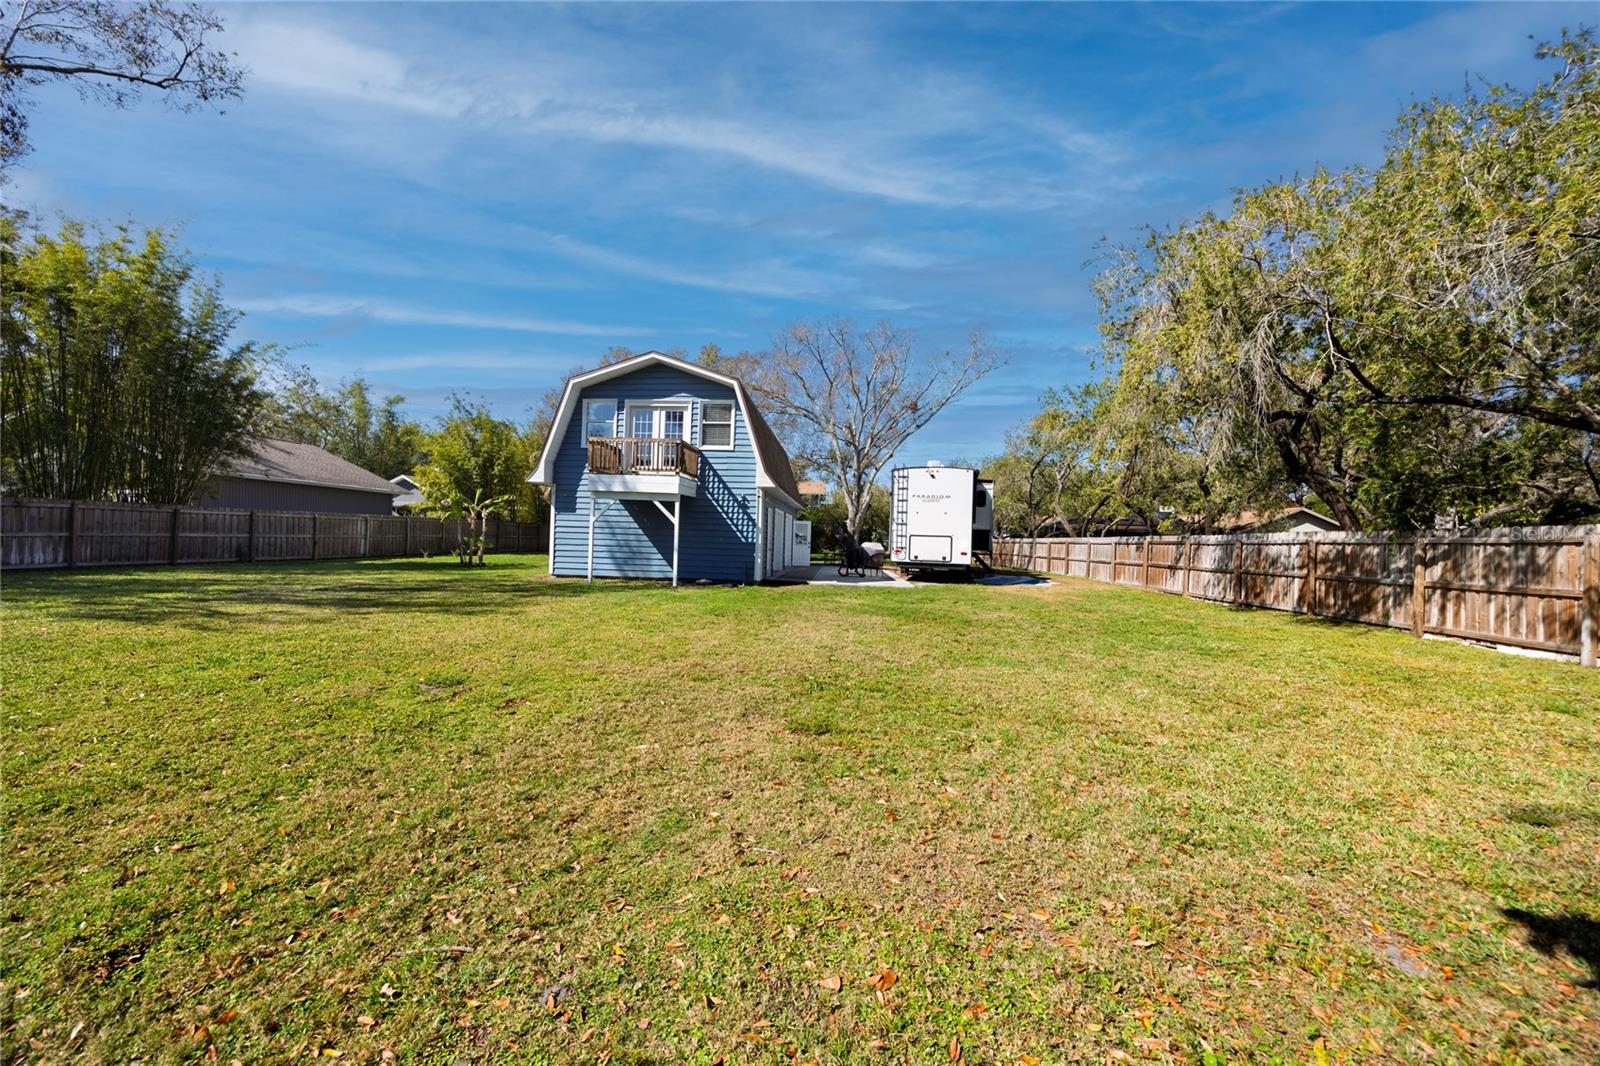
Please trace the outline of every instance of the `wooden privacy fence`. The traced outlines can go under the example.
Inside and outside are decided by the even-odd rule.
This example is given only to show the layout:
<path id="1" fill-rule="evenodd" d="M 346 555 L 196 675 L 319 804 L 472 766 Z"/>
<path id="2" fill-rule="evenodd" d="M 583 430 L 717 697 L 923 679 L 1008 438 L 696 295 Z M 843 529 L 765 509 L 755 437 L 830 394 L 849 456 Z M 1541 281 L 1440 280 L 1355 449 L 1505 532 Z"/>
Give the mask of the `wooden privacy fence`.
<path id="1" fill-rule="evenodd" d="M 1405 535 L 1390 533 L 1326 533 L 1080 538 L 996 539 L 992 558 L 997 566 L 1081 577 L 1236 605 L 1270 608 L 1409 630 L 1416 637 L 1436 635 L 1580 657 L 1586 667 L 1600 664 L 1600 526 L 1514 528 Z"/>
<path id="2" fill-rule="evenodd" d="M 202 563 L 339 559 L 449 553 L 454 550 L 463 521 L 426 517 L 262 511 L 78 501 L 4 499 L 0 504 L 0 569 L 26 569 Z M 489 520 L 486 539 L 487 551 L 544 551 L 548 546 L 547 524 Z"/>

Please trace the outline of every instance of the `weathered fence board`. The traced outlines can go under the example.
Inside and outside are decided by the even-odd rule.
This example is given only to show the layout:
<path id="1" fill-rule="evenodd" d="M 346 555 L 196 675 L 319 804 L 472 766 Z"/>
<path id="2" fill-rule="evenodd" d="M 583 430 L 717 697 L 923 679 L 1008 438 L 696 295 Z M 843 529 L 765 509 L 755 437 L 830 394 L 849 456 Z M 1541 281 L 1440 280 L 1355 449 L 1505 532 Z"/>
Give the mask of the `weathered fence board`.
<path id="1" fill-rule="evenodd" d="M 77 501 L 0 499 L 0 568 L 8 570 L 106 566 L 360 558 L 449 553 L 457 545 L 462 521 L 423 517 L 258 511 Z M 544 551 L 548 545 L 547 524 L 489 520 L 486 550 L 493 552 Z"/>
<path id="2" fill-rule="evenodd" d="M 997 539 L 993 555 L 996 565 L 1153 589 L 1221 603 L 1284 610 L 1408 630 L 1417 636 L 1436 635 L 1577 656 L 1587 665 L 1600 665 L 1600 526 L 1518 528 L 1420 534 L 1360 533 L 1254 534 L 1194 537 Z"/>

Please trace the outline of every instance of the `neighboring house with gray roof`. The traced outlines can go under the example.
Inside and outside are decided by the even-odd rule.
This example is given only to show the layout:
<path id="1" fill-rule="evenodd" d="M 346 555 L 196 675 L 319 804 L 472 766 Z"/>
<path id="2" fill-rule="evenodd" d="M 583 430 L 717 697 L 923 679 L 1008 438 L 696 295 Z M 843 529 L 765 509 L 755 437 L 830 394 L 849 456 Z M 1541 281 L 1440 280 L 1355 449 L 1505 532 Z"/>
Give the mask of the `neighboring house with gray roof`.
<path id="1" fill-rule="evenodd" d="M 225 471 L 212 478 L 196 499 L 196 505 L 253 510 L 391 515 L 395 498 L 402 490 L 390 481 L 314 445 L 263 437 L 252 442 L 251 454 L 228 461 Z"/>
<path id="2" fill-rule="evenodd" d="M 741 582 L 771 578 L 796 563 L 795 519 L 801 501 L 789 458 L 747 388 L 738 379 L 656 352 L 648 352 L 568 380 L 546 446 L 529 481 L 550 487 L 552 514 L 550 566 L 556 576 L 600 576 Z"/>

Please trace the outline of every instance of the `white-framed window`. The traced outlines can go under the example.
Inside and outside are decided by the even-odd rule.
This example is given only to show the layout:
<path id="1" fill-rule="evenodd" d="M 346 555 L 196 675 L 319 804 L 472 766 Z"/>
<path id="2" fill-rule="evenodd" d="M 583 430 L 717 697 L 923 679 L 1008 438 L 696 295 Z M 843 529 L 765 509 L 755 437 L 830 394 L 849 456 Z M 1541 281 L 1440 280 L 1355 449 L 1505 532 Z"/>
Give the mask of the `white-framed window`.
<path id="1" fill-rule="evenodd" d="M 706 449 L 719 450 L 733 449 L 734 444 L 734 404 L 730 402 L 707 402 L 702 405 L 701 446 Z"/>
<path id="2" fill-rule="evenodd" d="M 615 436 L 615 422 L 616 402 L 612 400 L 591 400 L 584 403 L 584 439 L 599 437 L 609 438 Z"/>

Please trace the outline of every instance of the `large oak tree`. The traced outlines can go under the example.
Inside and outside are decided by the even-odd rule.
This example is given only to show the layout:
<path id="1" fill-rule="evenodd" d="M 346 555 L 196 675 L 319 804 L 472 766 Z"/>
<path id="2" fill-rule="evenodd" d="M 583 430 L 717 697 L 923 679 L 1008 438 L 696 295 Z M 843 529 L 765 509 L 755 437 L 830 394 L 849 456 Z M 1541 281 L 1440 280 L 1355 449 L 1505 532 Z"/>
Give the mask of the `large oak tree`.
<path id="1" fill-rule="evenodd" d="M 1281 181 L 1238 196 L 1231 211 L 1151 235 L 1144 248 L 1125 252 L 1101 279 L 1106 350 L 1116 370 L 1114 407 L 1129 431 L 1183 443 L 1219 487 L 1269 506 L 1300 490 L 1315 493 L 1347 527 L 1576 520 L 1600 513 L 1600 49 L 1587 30 L 1540 51 L 1559 68 L 1531 92 L 1496 85 L 1418 104 L 1400 119 L 1381 167 Z"/>

